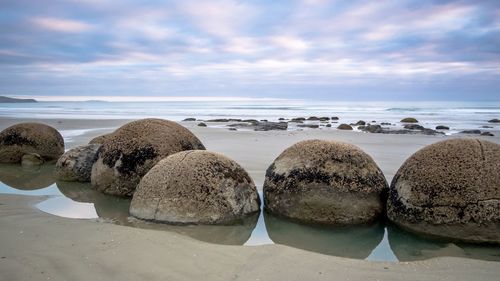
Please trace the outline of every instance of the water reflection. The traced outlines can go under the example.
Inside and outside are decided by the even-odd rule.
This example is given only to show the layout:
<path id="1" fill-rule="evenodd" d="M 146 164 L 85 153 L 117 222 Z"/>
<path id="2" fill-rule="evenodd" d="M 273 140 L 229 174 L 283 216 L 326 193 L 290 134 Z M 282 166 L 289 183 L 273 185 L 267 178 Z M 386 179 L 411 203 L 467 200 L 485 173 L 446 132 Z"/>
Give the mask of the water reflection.
<path id="1" fill-rule="evenodd" d="M 381 241 L 384 235 L 384 229 L 383 225 L 379 223 L 368 226 L 340 227 L 335 227 L 317 226 L 302 224 L 290 221 L 265 212 L 264 217 L 268 234 L 272 241 L 276 243 L 282 244 L 306 250 L 325 254 L 358 259 L 366 259 Z"/>
<path id="2" fill-rule="evenodd" d="M 456 243 L 450 243 L 427 239 L 405 231 L 392 224 L 387 226 L 388 232 L 389 244 L 397 258 L 401 261 L 410 261 L 423 260 L 431 258 L 445 256 L 458 257 L 462 257 L 485 260 L 500 261 L 500 246 L 496 245 L 480 245 Z"/>
<path id="3" fill-rule="evenodd" d="M 449 243 L 426 239 L 404 231 L 392 225 L 385 226 L 385 222 L 369 226 L 347 227 L 337 228 L 300 224 L 265 213 L 257 213 L 234 224 L 221 226 L 203 225 L 180 226 L 154 223 L 138 220 L 129 216 L 130 200 L 103 194 L 93 189 L 89 183 L 55 181 L 53 173 L 54 165 L 50 164 L 30 168 L 11 164 L 0 164 L 0 193 L 10 193 L 30 195 L 52 195 L 51 198 L 37 205 L 39 209 L 55 215 L 73 218 L 92 218 L 127 226 L 169 231 L 210 243 L 234 245 L 257 245 L 277 243 L 325 254 L 360 259 L 392 261 L 411 261 L 443 256 L 463 257 L 486 260 L 500 261 L 500 246 L 485 246 Z"/>
<path id="4" fill-rule="evenodd" d="M 82 203 L 93 203 L 93 206 L 98 217 L 119 224 L 126 224 L 129 216 L 129 211 L 130 199 L 116 197 L 104 194 L 92 188 L 90 183 L 71 182 L 57 181 L 56 186 L 64 196 L 74 201 Z"/>
<path id="5" fill-rule="evenodd" d="M 35 190 L 45 188 L 51 185 L 55 182 L 54 172 L 55 164 L 45 164 L 40 166 L 30 167 L 24 167 L 20 165 L 16 164 L 0 164 L 0 181 L 9 186 L 16 189 L 21 190 Z"/>
<path id="6" fill-rule="evenodd" d="M 145 228 L 164 230 L 170 231 L 191 237 L 198 240 L 211 243 L 227 245 L 243 245 L 250 237 L 257 223 L 259 217 L 259 213 L 255 213 L 249 216 L 248 216 L 240 221 L 230 225 L 174 225 L 162 224 L 147 222 L 136 219 L 131 219 L 130 224 L 134 226 Z"/>
<path id="7" fill-rule="evenodd" d="M 192 237 L 193 238 L 207 242 L 219 244 L 238 245 L 242 245 L 249 239 L 251 234 L 257 223 L 259 213 L 254 214 L 230 225 L 192 225 L 186 226 L 151 223 L 129 217 L 129 211 L 130 199 L 127 199 L 106 195 L 91 188 L 89 183 L 66 182 L 58 181 L 57 186 L 63 195 L 77 202 L 84 203 L 93 203 L 96 212 L 99 218 L 111 221 L 118 224 L 130 226 L 171 231 Z"/>

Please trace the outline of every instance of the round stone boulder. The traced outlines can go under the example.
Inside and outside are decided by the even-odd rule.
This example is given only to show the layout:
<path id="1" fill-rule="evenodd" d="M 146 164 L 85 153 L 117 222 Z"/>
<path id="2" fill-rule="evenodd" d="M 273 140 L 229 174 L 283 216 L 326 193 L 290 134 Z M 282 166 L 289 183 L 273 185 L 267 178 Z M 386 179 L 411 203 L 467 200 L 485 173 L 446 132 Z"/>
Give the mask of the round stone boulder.
<path id="1" fill-rule="evenodd" d="M 64 152 L 64 140 L 60 133 L 55 129 L 47 125 L 39 123 L 20 123 L 7 128 L 0 132 L 0 163 L 21 163 L 23 155 L 35 153 L 45 160 L 49 161 L 58 159 Z"/>
<path id="2" fill-rule="evenodd" d="M 267 170 L 263 189 L 265 208 L 269 212 L 300 221 L 314 223 L 338 225 L 348 225 L 370 223 L 378 219 L 384 209 L 384 195 L 387 188 L 387 183 L 382 172 L 370 156 L 354 145 L 340 142 L 319 140 L 306 140 L 293 145 L 280 154 L 274 162 Z"/>
<path id="3" fill-rule="evenodd" d="M 390 188 L 387 206 L 388 217 L 391 221 L 408 230 L 429 236 L 444 237 L 449 239 L 470 242 L 479 242 L 500 243 L 500 145 L 487 141 L 475 139 L 452 139 L 435 143 L 418 151 L 405 161 L 394 177 Z"/>
<path id="4" fill-rule="evenodd" d="M 160 160 L 172 154 L 186 150 L 190 150 L 205 149 L 200 140 L 186 128 L 174 122 L 160 119 L 143 119 L 128 123 L 119 128 L 114 132 L 104 138 L 99 152 L 97 161 L 93 164 L 91 175 L 91 182 L 93 187 L 107 194 L 129 197 L 133 194 L 137 185 L 142 177 Z"/>
<path id="5" fill-rule="evenodd" d="M 216 153 L 197 150 L 199 151 L 183 151 L 170 156 L 162 160 L 149 171 L 140 182 L 131 202 L 130 213 L 137 218 L 176 224 L 221 224 L 228 223 L 241 219 L 247 215 L 259 211 L 260 207 L 260 200 L 255 186 L 252 180 L 244 169 L 231 159 Z"/>
<path id="6" fill-rule="evenodd" d="M 352 126 L 351 126 L 347 124 L 340 124 L 337 128 L 337 129 L 342 130 L 353 130 Z"/>
<path id="7" fill-rule="evenodd" d="M 89 143 L 90 144 L 102 144 L 104 141 L 105 140 L 113 134 L 111 132 L 110 134 L 106 134 L 97 136 L 90 140 Z"/>
<path id="8" fill-rule="evenodd" d="M 90 144 L 71 149 L 62 155 L 59 159 L 56 164 L 55 174 L 57 179 L 63 181 L 67 181 L 90 182 L 91 176 L 92 166 L 96 161 L 98 157 L 98 151 L 101 146 L 100 144 Z"/>

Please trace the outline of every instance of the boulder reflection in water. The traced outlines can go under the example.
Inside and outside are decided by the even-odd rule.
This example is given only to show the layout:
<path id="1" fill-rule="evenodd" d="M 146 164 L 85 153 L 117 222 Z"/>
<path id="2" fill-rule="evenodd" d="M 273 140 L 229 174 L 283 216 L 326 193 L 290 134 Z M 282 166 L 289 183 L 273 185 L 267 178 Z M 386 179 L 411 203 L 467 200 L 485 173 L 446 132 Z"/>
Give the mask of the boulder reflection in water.
<path id="1" fill-rule="evenodd" d="M 55 182 L 54 171 L 55 164 L 46 164 L 39 166 L 28 167 L 24 167 L 19 164 L 0 164 L 0 181 L 5 184 L 13 188 L 20 190 L 35 190 L 45 188 L 51 185 Z"/>
<path id="2" fill-rule="evenodd" d="M 384 233 L 384 228 L 382 224 L 378 223 L 372 225 L 341 227 L 310 225 L 298 223 L 264 212 L 264 217 L 267 230 L 269 237 L 276 243 L 311 251 L 331 255 L 350 258 L 363 259 L 367 258 L 373 250 L 382 240 Z"/>

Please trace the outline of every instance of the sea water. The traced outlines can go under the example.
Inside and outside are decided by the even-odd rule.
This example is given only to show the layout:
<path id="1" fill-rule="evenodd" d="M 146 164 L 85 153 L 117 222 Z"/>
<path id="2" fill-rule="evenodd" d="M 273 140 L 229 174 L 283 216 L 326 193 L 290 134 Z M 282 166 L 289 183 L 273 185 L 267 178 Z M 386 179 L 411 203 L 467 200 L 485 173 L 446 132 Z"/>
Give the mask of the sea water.
<path id="1" fill-rule="evenodd" d="M 453 129 L 448 133 L 454 133 L 469 129 L 479 129 L 483 126 L 492 125 L 486 121 L 496 118 L 500 118 L 500 102 L 443 102 L 439 101 L 427 102 L 402 102 L 386 101 L 382 102 L 364 101 L 351 102 L 288 100 L 284 100 L 203 101 L 114 102 L 92 101 L 17 103 L 0 103 L 0 117 L 22 118 L 89 119 L 137 119 L 149 117 L 162 118 L 177 121 L 190 117 L 204 120 L 219 118 L 266 119 L 270 121 L 276 121 L 280 118 L 307 117 L 312 116 L 339 117 L 341 123 L 354 123 L 360 120 L 392 123 L 397 125 L 403 117 L 413 117 L 419 120 L 424 127 L 433 128 L 438 125 L 444 125 Z"/>

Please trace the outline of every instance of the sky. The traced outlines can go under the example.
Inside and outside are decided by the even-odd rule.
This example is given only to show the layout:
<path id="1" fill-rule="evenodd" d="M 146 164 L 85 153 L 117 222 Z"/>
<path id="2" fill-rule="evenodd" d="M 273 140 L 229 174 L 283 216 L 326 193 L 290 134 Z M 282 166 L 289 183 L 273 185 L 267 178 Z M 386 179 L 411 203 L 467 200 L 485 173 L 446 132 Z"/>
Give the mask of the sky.
<path id="1" fill-rule="evenodd" d="M 0 95 L 17 96 L 98 96 L 219 97 L 284 98 L 349 100 L 500 100 L 500 1 L 433 1 L 429 0 L 399 1 L 354 1 L 296 0 L 285 1 L 251 0 L 246 1 L 228 0 L 137 1 L 123 0 L 36 0 L 0 0 Z"/>

